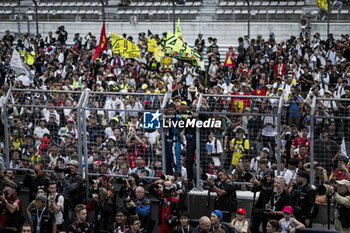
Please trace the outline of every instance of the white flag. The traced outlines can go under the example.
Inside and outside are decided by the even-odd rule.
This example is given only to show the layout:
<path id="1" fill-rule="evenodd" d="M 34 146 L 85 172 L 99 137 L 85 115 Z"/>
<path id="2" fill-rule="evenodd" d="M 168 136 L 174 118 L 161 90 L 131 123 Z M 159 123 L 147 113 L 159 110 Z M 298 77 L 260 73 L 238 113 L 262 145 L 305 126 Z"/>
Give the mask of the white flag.
<path id="1" fill-rule="evenodd" d="M 19 54 L 17 50 L 14 47 L 11 59 L 10 64 L 9 63 L 10 68 L 17 72 L 24 73 L 25 73 L 32 81 L 34 77 L 33 76 L 26 66 L 24 65 L 23 64 Z"/>

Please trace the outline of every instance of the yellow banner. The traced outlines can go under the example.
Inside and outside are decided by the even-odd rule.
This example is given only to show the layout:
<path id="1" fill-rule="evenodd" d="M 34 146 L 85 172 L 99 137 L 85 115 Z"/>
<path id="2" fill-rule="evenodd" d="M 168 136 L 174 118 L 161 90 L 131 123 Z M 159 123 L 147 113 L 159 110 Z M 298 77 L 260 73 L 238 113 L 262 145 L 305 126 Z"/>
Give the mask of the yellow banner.
<path id="1" fill-rule="evenodd" d="M 170 57 L 165 57 L 162 59 L 162 63 L 168 65 L 172 64 L 171 63 L 172 58 Z"/>
<path id="2" fill-rule="evenodd" d="M 328 4 L 327 0 L 317 0 L 317 3 L 318 7 L 325 11 L 328 11 Z"/>
<path id="3" fill-rule="evenodd" d="M 122 37 L 114 33 L 111 33 L 112 41 L 112 49 L 113 53 L 116 53 L 121 55 L 125 57 L 126 58 L 139 58 L 140 56 L 140 50 L 138 46 Z"/>
<path id="4" fill-rule="evenodd" d="M 175 35 L 168 31 L 167 36 L 165 40 L 165 54 L 171 56 L 169 57 L 174 57 L 181 60 L 193 61 L 195 65 L 198 65 L 198 63 L 200 56 L 199 54 L 195 52 L 181 40 L 175 36 Z"/>

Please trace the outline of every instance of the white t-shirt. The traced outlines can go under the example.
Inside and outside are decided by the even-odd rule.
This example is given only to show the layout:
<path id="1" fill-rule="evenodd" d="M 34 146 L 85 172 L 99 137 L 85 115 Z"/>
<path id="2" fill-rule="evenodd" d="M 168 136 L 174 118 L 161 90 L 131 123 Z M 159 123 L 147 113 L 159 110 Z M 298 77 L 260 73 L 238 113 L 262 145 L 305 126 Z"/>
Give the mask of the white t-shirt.
<path id="1" fill-rule="evenodd" d="M 61 206 L 61 210 L 59 212 L 55 213 L 56 224 L 59 225 L 63 223 L 64 219 L 63 219 L 64 203 L 64 198 L 61 194 L 58 198 L 57 203 L 56 202 L 56 196 L 60 194 L 55 193 L 57 194 L 55 196 L 52 200 L 51 197 L 52 196 L 49 196 L 49 200 L 54 201 L 56 205 Z"/>
<path id="2" fill-rule="evenodd" d="M 40 127 L 36 127 L 34 131 L 34 135 L 40 138 L 41 138 L 45 135 L 43 134 L 50 134 L 50 131 L 45 127 L 46 128 L 42 128 L 39 126 Z M 41 141 L 37 139 L 36 139 L 35 143 L 37 147 L 39 147 L 41 143 Z"/>
<path id="3" fill-rule="evenodd" d="M 231 223 L 232 226 L 236 226 L 239 230 L 240 229 L 241 232 L 248 233 L 249 224 L 247 220 L 243 219 L 244 220 L 240 221 L 236 218 L 237 219 L 233 219 Z"/>

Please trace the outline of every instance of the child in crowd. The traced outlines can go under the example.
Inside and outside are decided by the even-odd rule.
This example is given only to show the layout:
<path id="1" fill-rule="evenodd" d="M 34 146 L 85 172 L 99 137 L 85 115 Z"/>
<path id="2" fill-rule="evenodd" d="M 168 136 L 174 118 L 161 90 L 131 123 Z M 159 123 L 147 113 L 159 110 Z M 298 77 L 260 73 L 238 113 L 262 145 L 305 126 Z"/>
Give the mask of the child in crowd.
<path id="1" fill-rule="evenodd" d="M 281 230 L 282 229 L 281 233 L 293 233 L 298 229 L 306 228 L 305 227 L 305 226 L 294 218 L 292 216 L 293 212 L 293 208 L 290 206 L 286 206 L 283 208 L 283 212 L 284 218 L 282 218 L 279 222 Z"/>
<path id="2" fill-rule="evenodd" d="M 236 212 L 236 218 L 232 220 L 232 222 L 228 225 L 233 228 L 238 233 L 248 233 L 249 231 L 249 224 L 247 220 L 245 220 L 246 214 L 246 210 L 242 208 L 239 208 Z"/>

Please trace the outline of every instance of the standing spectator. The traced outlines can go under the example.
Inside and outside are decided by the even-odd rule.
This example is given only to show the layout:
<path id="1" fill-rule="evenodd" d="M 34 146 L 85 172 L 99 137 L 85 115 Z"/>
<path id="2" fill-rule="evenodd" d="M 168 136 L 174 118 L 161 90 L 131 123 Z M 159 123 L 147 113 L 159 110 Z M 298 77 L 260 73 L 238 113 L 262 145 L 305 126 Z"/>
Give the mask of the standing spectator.
<path id="1" fill-rule="evenodd" d="M 290 154 L 291 158 L 295 157 L 294 152 L 295 149 L 298 149 L 301 144 L 305 144 L 307 146 L 308 150 L 309 153 L 310 149 L 310 138 L 308 136 L 309 130 L 305 125 L 301 130 L 301 136 L 296 137 L 293 142 L 290 150 Z"/>
<path id="2" fill-rule="evenodd" d="M 312 223 L 314 211 L 315 199 L 316 194 L 314 189 L 312 187 L 308 182 L 309 178 L 309 174 L 303 170 L 299 170 L 296 177 L 296 183 L 293 188 L 292 197 L 292 203 L 294 207 L 294 215 L 296 219 L 302 223 L 308 228 L 312 228 Z"/>
<path id="3" fill-rule="evenodd" d="M 231 67 L 235 68 L 236 66 L 236 55 L 233 50 L 233 46 L 231 46 L 230 45 L 228 53 L 227 51 L 226 54 L 224 65 L 227 67 Z"/>
<path id="4" fill-rule="evenodd" d="M 230 143 L 230 147 L 231 147 L 233 152 L 232 163 L 233 166 L 237 166 L 238 162 L 240 158 L 246 155 L 248 155 L 250 147 L 249 140 L 243 136 L 245 132 L 243 128 L 241 127 L 237 127 L 235 131 L 236 133 L 235 137 L 232 139 Z"/>
<path id="5" fill-rule="evenodd" d="M 201 53 L 202 53 L 205 46 L 205 41 L 203 37 L 203 35 L 204 34 L 200 33 L 199 32 L 198 37 L 195 41 L 195 45 L 198 49 L 198 52 Z"/>
<path id="6" fill-rule="evenodd" d="M 56 33 L 58 36 L 57 41 L 61 43 L 61 45 L 65 44 L 66 41 L 68 37 L 68 34 L 63 25 L 59 27 L 58 28 L 56 32 Z"/>
<path id="7" fill-rule="evenodd" d="M 49 208 L 53 211 L 55 215 L 55 219 L 58 231 L 63 231 L 65 230 L 64 217 L 65 219 L 64 212 L 64 201 L 65 201 L 63 196 L 57 193 L 57 190 L 56 183 L 51 181 L 48 187 L 48 193 L 49 191 L 48 198 L 48 208 Z"/>
<path id="8" fill-rule="evenodd" d="M 226 222 L 230 222 L 231 220 L 231 213 L 232 209 L 236 209 L 237 204 L 236 201 L 236 192 L 232 181 L 224 170 L 220 169 L 217 173 L 220 182 L 217 186 L 214 182 L 214 180 L 208 180 L 208 183 L 212 192 L 216 192 L 217 196 L 214 208 L 220 210 L 223 214 L 222 218 L 221 219 Z"/>
<path id="9" fill-rule="evenodd" d="M 43 170 L 43 165 L 39 163 L 37 163 L 34 167 L 34 171 L 29 171 L 26 175 L 23 182 L 24 185 L 29 187 L 30 191 L 29 200 L 29 202 L 33 201 L 35 199 L 37 192 L 39 186 L 47 188 L 49 183 L 49 179 Z"/>
<path id="10" fill-rule="evenodd" d="M 3 187 L 4 187 L 2 196 L 1 194 L 0 197 L 1 206 L 0 204 L 1 221 L 1 227 L 0 229 L 4 230 L 5 233 L 10 232 L 15 232 L 19 231 L 20 227 L 24 223 L 24 219 L 22 211 L 22 205 L 21 201 L 17 195 L 15 186 L 10 183 L 5 183 Z"/>
<path id="11" fill-rule="evenodd" d="M 92 231 L 90 227 L 90 224 L 86 221 L 87 215 L 86 205 L 80 204 L 75 207 L 76 220 L 68 227 L 67 233 L 92 233 Z"/>

